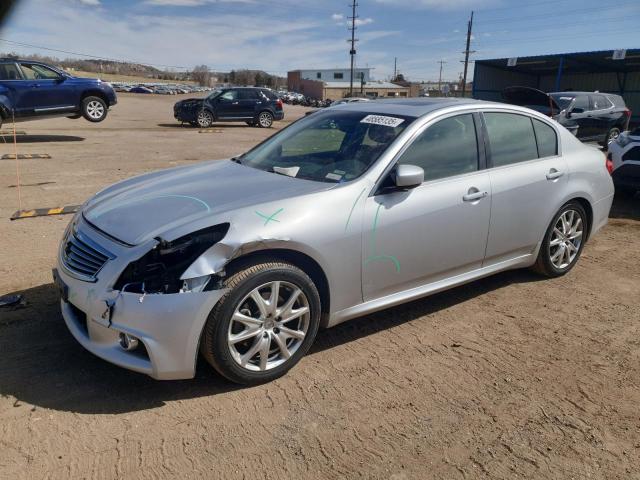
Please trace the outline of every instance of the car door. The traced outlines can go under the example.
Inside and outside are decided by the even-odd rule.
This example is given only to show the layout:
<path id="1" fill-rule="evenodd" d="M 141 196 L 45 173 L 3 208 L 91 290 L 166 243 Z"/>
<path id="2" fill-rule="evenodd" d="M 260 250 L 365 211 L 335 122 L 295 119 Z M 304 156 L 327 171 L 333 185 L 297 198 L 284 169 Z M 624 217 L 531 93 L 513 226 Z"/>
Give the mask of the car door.
<path id="1" fill-rule="evenodd" d="M 27 62 L 20 62 L 20 68 L 25 79 L 23 93 L 21 99 L 21 107 L 25 111 L 32 112 L 36 114 L 42 113 L 53 112 L 66 109 L 70 110 L 77 107 L 71 97 L 73 93 L 70 88 L 64 85 L 65 78 L 54 70 L 39 64 L 35 64 Z"/>
<path id="2" fill-rule="evenodd" d="M 262 99 L 261 94 L 259 98 L 259 92 L 255 89 L 248 89 L 242 89 L 238 91 L 239 110 L 239 116 L 246 118 L 252 118 L 256 116 L 256 106 Z"/>
<path id="3" fill-rule="evenodd" d="M 590 139 L 594 134 L 593 122 L 590 101 L 588 95 L 576 95 L 570 107 L 570 117 L 578 126 L 577 137 L 582 140 Z"/>
<path id="4" fill-rule="evenodd" d="M 20 115 L 20 111 L 16 108 L 20 103 L 21 98 L 24 88 L 24 83 L 21 72 L 15 62 L 4 62 L 0 64 L 0 96 L 7 98 L 1 102 L 9 109 L 14 108 L 16 115 Z"/>
<path id="5" fill-rule="evenodd" d="M 238 97 L 238 90 L 227 90 L 216 98 L 216 114 L 219 119 L 233 119 L 242 117 L 241 112 L 240 114 L 241 109 Z"/>
<path id="6" fill-rule="evenodd" d="M 550 221 L 561 205 L 566 192 L 568 177 L 567 165 L 559 150 L 557 131 L 552 124 L 518 113 L 496 112 L 483 112 L 489 153 L 488 164 L 492 190 L 492 207 L 485 266 L 524 258 L 535 251 L 537 245 L 543 238 Z"/>
<path id="7" fill-rule="evenodd" d="M 452 277 L 480 267 L 484 258 L 490 214 L 491 188 L 488 173 L 482 168 L 484 163 L 484 150 L 480 149 L 476 127 L 479 118 L 470 112 L 446 117 L 428 125 L 415 137 L 399 156 L 397 163 L 421 166 L 426 174 L 422 185 L 407 191 L 381 188 L 366 200 L 363 242 L 363 296 L 366 301 Z"/>

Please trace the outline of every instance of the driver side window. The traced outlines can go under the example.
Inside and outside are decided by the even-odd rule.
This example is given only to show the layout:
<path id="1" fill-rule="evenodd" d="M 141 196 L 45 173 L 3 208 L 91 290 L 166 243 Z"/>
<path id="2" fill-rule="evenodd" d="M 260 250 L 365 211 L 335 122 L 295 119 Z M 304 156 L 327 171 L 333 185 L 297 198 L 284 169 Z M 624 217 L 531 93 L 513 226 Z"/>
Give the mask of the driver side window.
<path id="1" fill-rule="evenodd" d="M 227 91 L 220 95 L 220 100 L 225 101 L 235 101 L 237 98 L 237 91 L 233 90 L 229 90 L 231 91 Z"/>
<path id="2" fill-rule="evenodd" d="M 27 80 L 54 80 L 60 78 L 59 74 L 53 70 L 39 65 L 33 64 L 21 63 L 20 66 Z"/>
<path id="3" fill-rule="evenodd" d="M 479 170 L 478 157 L 479 159 L 477 139 L 473 114 L 463 114 L 442 120 L 429 127 L 419 135 L 401 156 L 398 163 L 403 164 L 415 165 L 424 169 L 424 181 L 441 179 Z"/>

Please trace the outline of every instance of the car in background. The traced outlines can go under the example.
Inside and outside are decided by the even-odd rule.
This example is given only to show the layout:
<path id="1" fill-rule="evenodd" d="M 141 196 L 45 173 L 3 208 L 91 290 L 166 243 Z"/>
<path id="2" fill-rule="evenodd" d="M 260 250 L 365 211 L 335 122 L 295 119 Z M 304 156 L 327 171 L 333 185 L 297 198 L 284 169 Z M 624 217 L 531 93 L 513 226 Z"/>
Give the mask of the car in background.
<path id="1" fill-rule="evenodd" d="M 132 88 L 128 91 L 131 93 L 146 94 L 152 94 L 153 90 L 150 88 L 142 86 L 137 86 Z"/>
<path id="2" fill-rule="evenodd" d="M 192 98 L 179 101 L 174 106 L 174 117 L 179 121 L 203 128 L 208 128 L 215 122 L 221 121 L 228 122 L 244 121 L 251 126 L 258 126 L 262 128 L 270 128 L 275 120 L 282 120 L 284 116 L 283 103 L 272 90 L 266 88 L 248 87 L 230 87 L 216 90 L 205 98 Z"/>
<path id="3" fill-rule="evenodd" d="M 625 195 L 633 196 L 640 188 L 640 127 L 630 132 L 623 132 L 613 141 L 609 143 L 608 147 L 607 158 L 609 162 L 609 168 L 612 176 L 616 191 Z"/>
<path id="4" fill-rule="evenodd" d="M 176 95 L 176 90 L 168 87 L 162 86 L 158 86 L 153 89 L 154 94 L 169 95 Z"/>
<path id="5" fill-rule="evenodd" d="M 23 121 L 46 117 L 61 116 L 72 118 L 82 117 L 91 122 L 101 122 L 106 118 L 109 108 L 117 103 L 116 93 L 110 84 L 97 79 L 75 77 L 64 71 L 44 63 L 3 57 L 0 61 L 0 125 L 7 120 Z"/>
<path id="6" fill-rule="evenodd" d="M 620 133 L 628 129 L 631 113 L 621 96 L 615 94 L 595 92 L 577 92 L 571 91 L 546 93 L 532 87 L 509 87 L 502 92 L 505 102 L 534 109 L 555 119 L 578 137 L 581 141 L 596 141 L 605 146 L 617 138 Z"/>
<path id="7" fill-rule="evenodd" d="M 331 107 L 340 105 L 344 104 L 362 102 L 366 102 L 371 101 L 371 99 L 364 97 L 348 97 L 350 98 L 345 98 L 331 103 Z"/>
<path id="8" fill-rule="evenodd" d="M 241 384 L 259 384 L 279 378 L 300 361 L 314 342 L 318 329 L 423 297 L 506 270 L 531 267 L 546 277 L 562 277 L 576 265 L 587 241 L 606 224 L 615 191 L 602 152 L 581 143 L 565 129 L 538 112 L 516 106 L 465 99 L 405 99 L 353 103 L 304 117 L 240 156 L 144 174 L 112 185 L 85 202 L 68 226 L 60 244 L 54 278 L 61 295 L 60 305 L 66 326 L 81 345 L 103 359 L 159 379 L 194 378 L 199 352 L 222 376 Z M 561 282 L 570 289 L 570 278 Z"/>

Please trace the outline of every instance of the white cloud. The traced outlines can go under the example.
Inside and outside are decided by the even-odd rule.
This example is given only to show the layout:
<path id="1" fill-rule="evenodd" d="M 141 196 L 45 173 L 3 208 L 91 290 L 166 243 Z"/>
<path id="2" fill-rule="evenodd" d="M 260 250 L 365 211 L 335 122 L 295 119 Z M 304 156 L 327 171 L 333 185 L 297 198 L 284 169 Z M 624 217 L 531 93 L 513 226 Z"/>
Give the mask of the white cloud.
<path id="1" fill-rule="evenodd" d="M 374 1 L 380 4 L 385 4 L 394 7 L 425 8 L 430 9 L 439 10 L 476 9 L 484 8 L 491 5 L 501 4 L 502 0 L 376 0 Z"/>
<path id="2" fill-rule="evenodd" d="M 344 15 L 342 14 L 335 13 L 331 16 L 332 20 L 339 22 L 343 20 L 344 20 Z"/>
<path id="3" fill-rule="evenodd" d="M 96 6 L 100 5 L 100 0 L 79 0 L 80 3 L 86 5 L 92 6 Z"/>
<path id="4" fill-rule="evenodd" d="M 372 23 L 375 21 L 371 18 L 369 17 L 361 19 L 359 18 L 358 17 L 355 21 L 356 26 L 357 26 L 367 25 Z"/>

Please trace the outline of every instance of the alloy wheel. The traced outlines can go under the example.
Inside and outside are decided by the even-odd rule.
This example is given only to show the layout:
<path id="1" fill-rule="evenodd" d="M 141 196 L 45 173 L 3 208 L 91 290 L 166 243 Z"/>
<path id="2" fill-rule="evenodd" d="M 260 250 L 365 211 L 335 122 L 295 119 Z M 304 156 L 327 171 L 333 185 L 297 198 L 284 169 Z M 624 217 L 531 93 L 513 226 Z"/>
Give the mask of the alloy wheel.
<path id="1" fill-rule="evenodd" d="M 607 143 L 609 144 L 616 140 L 619 136 L 620 135 L 620 131 L 619 130 L 614 128 L 609 133 L 608 140 L 607 138 Z"/>
<path id="2" fill-rule="evenodd" d="M 259 122 L 260 126 L 264 128 L 268 128 L 272 125 L 273 121 L 271 114 L 267 112 L 264 112 L 259 115 Z"/>
<path id="3" fill-rule="evenodd" d="M 213 123 L 213 119 L 211 114 L 208 111 L 204 110 L 200 110 L 202 111 L 198 112 L 197 121 L 198 125 L 202 127 L 208 127 Z"/>
<path id="4" fill-rule="evenodd" d="M 580 250 L 583 237 L 583 220 L 581 214 L 577 211 L 572 209 L 568 209 L 561 214 L 554 227 L 549 244 L 549 249 L 550 261 L 557 269 L 562 270 L 566 269 L 572 264 Z"/>
<path id="5" fill-rule="evenodd" d="M 227 336 L 227 345 L 234 361 L 243 368 L 252 371 L 264 371 L 273 369 L 287 362 L 301 346 L 309 330 L 311 314 L 308 299 L 300 288 L 291 283 L 282 281 L 273 281 L 255 288 L 239 302 L 230 321 Z"/>
<path id="6" fill-rule="evenodd" d="M 98 101 L 94 100 L 87 103 L 86 109 L 87 115 L 93 119 L 97 120 L 103 117 L 105 112 L 105 108 L 103 104 Z"/>

